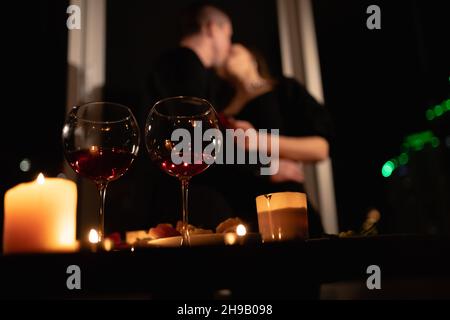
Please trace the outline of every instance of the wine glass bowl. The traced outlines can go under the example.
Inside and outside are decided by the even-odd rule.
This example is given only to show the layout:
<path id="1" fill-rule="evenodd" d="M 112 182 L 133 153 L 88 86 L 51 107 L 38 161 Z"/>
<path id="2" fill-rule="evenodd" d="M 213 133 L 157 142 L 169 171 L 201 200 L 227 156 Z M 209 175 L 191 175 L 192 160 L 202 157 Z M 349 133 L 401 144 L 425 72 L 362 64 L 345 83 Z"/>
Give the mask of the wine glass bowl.
<path id="1" fill-rule="evenodd" d="M 80 175 L 93 181 L 99 190 L 101 202 L 98 232 L 99 242 L 103 240 L 104 232 L 104 201 L 108 183 L 121 177 L 129 168 L 137 155 L 139 148 L 139 128 L 133 114 L 129 108 L 120 104 L 105 102 L 93 102 L 72 108 L 67 117 L 64 125 L 62 134 L 64 151 L 67 160 L 72 169 Z"/>
<path id="2" fill-rule="evenodd" d="M 75 172 L 97 183 L 106 183 L 117 179 L 123 175 L 128 169 L 134 159 L 134 154 L 126 149 L 118 148 L 105 148 L 96 146 L 92 146 L 88 149 L 83 149 L 67 153 L 67 157 L 69 164 Z"/>
<path id="3" fill-rule="evenodd" d="M 152 108 L 147 118 L 145 129 L 146 146 L 152 161 L 162 170 L 168 174 L 181 180 L 182 190 L 183 216 L 182 245 L 189 246 L 188 217 L 188 190 L 189 180 L 194 176 L 203 172 L 215 161 L 215 157 L 220 150 L 221 140 L 221 135 L 216 133 L 219 129 L 217 114 L 211 104 L 206 100 L 193 97 L 179 96 L 160 100 Z M 208 149 L 212 142 L 214 148 Z"/>

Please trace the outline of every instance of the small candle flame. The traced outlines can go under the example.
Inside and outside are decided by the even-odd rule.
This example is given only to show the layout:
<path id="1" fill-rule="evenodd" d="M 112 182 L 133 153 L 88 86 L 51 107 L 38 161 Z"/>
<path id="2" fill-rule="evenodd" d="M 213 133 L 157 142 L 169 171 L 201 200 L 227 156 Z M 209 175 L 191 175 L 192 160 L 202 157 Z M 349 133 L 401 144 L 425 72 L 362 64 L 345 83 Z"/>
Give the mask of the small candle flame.
<path id="1" fill-rule="evenodd" d="M 239 224 L 236 228 L 236 234 L 241 237 L 246 235 L 247 231 L 245 226 L 243 224 Z"/>
<path id="2" fill-rule="evenodd" d="M 103 244 L 105 251 L 111 251 L 114 245 L 112 240 L 108 238 L 106 238 Z"/>
<path id="3" fill-rule="evenodd" d="M 93 146 L 90 147 L 90 152 L 93 153 L 97 153 L 99 150 L 98 146 L 93 145 Z"/>
<path id="4" fill-rule="evenodd" d="M 95 229 L 91 229 L 89 233 L 88 239 L 89 237 L 89 242 L 95 244 L 99 242 L 99 237 L 97 231 Z"/>
<path id="5" fill-rule="evenodd" d="M 41 173 L 40 172 L 37 178 L 37 182 L 39 185 L 43 185 L 45 182 L 45 178 L 43 174 Z"/>
<path id="6" fill-rule="evenodd" d="M 237 235 L 235 233 L 229 232 L 230 233 L 226 233 L 224 237 L 224 241 L 226 245 L 234 245 L 237 241 Z"/>

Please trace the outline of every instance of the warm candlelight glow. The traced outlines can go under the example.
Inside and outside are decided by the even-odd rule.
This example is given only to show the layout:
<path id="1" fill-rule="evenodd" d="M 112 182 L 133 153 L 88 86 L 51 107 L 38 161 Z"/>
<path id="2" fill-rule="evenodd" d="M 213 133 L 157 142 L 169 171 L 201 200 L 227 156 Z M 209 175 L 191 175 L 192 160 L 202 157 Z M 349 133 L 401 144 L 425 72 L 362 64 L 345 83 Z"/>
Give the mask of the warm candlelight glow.
<path id="1" fill-rule="evenodd" d="M 77 188 L 75 183 L 67 179 L 55 178 L 45 178 L 41 172 L 36 180 L 26 183 L 22 183 L 12 188 L 5 193 L 4 202 L 4 217 L 3 250 L 5 254 L 15 253 L 70 251 L 77 250 L 76 235 L 76 218 Z"/>
<path id="2" fill-rule="evenodd" d="M 236 228 L 236 234 L 241 237 L 246 235 L 247 231 L 245 226 L 243 224 L 239 224 Z"/>
<path id="3" fill-rule="evenodd" d="M 113 241 L 111 239 L 107 238 L 106 238 L 103 244 L 103 246 L 106 252 L 107 251 L 111 251 L 113 247 Z"/>
<path id="4" fill-rule="evenodd" d="M 237 235 L 235 233 L 229 232 L 224 235 L 224 241 L 226 245 L 234 245 L 237 241 Z"/>
<path id="5" fill-rule="evenodd" d="M 307 239 L 309 236 L 307 210 L 307 199 L 306 194 L 295 192 L 282 192 L 270 194 L 262 195 L 256 198 L 259 231 L 264 242 L 273 241 L 280 241 L 298 239 Z"/>
<path id="6" fill-rule="evenodd" d="M 45 182 L 45 178 L 43 174 L 41 173 L 40 172 L 37 178 L 37 182 L 39 185 L 43 185 Z"/>
<path id="7" fill-rule="evenodd" d="M 95 229 L 91 229 L 89 233 L 88 238 L 90 243 L 95 244 L 99 242 L 99 238 L 98 233 Z"/>

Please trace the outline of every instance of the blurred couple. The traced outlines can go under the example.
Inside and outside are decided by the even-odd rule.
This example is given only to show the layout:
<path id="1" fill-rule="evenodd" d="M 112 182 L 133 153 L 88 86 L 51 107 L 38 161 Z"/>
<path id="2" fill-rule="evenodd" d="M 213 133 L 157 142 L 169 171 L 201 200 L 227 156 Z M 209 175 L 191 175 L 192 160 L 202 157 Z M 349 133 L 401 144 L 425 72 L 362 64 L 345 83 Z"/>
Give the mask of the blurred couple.
<path id="1" fill-rule="evenodd" d="M 148 91 L 152 104 L 163 98 L 183 95 L 203 98 L 211 102 L 218 112 L 228 119 L 229 123 L 234 129 L 280 129 L 279 172 L 272 176 L 261 176 L 251 165 L 214 165 L 193 180 L 191 187 L 190 206 L 190 221 L 195 225 L 212 228 L 228 217 L 238 216 L 257 230 L 255 198 L 259 194 L 286 191 L 305 192 L 303 185 L 304 179 L 302 163 L 322 161 L 328 157 L 331 132 L 330 119 L 326 111 L 297 81 L 287 78 L 273 78 L 263 57 L 255 51 L 240 44 L 232 44 L 233 27 L 229 16 L 219 8 L 206 4 L 196 4 L 187 8 L 180 17 L 180 37 L 179 46 L 163 54 L 155 63 L 149 79 Z M 179 181 L 154 168 L 141 176 L 149 180 L 153 187 L 145 189 L 151 215 L 159 222 L 175 222 L 180 218 Z M 314 237 L 323 233 L 320 217 L 309 203 L 310 234 Z M 145 166 L 149 167 L 147 158 Z"/>

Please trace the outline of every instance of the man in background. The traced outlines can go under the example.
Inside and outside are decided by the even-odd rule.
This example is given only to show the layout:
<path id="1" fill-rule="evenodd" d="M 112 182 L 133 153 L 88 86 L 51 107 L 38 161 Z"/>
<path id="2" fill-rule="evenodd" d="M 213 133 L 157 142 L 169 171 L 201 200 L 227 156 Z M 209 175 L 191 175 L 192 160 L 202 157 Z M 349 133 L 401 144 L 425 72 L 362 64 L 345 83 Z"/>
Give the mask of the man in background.
<path id="1" fill-rule="evenodd" d="M 149 92 L 152 102 L 168 97 L 182 95 L 200 97 L 208 100 L 214 104 L 215 86 L 217 82 L 217 78 L 213 69 L 221 67 L 225 62 L 231 48 L 232 26 L 231 21 L 227 14 L 218 8 L 207 4 L 197 4 L 187 8 L 180 16 L 180 39 L 178 47 L 163 54 L 158 60 L 151 75 Z"/>
<path id="2" fill-rule="evenodd" d="M 229 16 L 219 8 L 208 4 L 198 3 L 188 7 L 181 13 L 179 21 L 180 38 L 178 47 L 171 49 L 160 56 L 155 62 L 149 80 L 148 94 L 150 99 L 149 107 L 144 112 L 140 119 L 146 119 L 151 106 L 160 99 L 176 96 L 193 96 L 208 100 L 215 106 L 215 95 L 220 81 L 213 69 L 221 67 L 225 63 L 231 47 L 232 25 Z M 148 185 L 144 198 L 147 199 L 148 214 L 152 216 L 152 223 L 163 223 L 168 222 L 174 224 L 177 220 L 181 220 L 181 194 L 179 181 L 163 172 L 155 166 L 150 164 L 147 153 L 143 151 L 141 160 L 142 167 L 140 179 L 146 179 L 142 182 Z M 190 186 L 189 207 L 190 223 L 199 227 L 214 229 L 222 221 L 229 217 L 233 213 L 219 190 L 221 182 L 217 175 L 214 165 L 196 178 Z"/>

